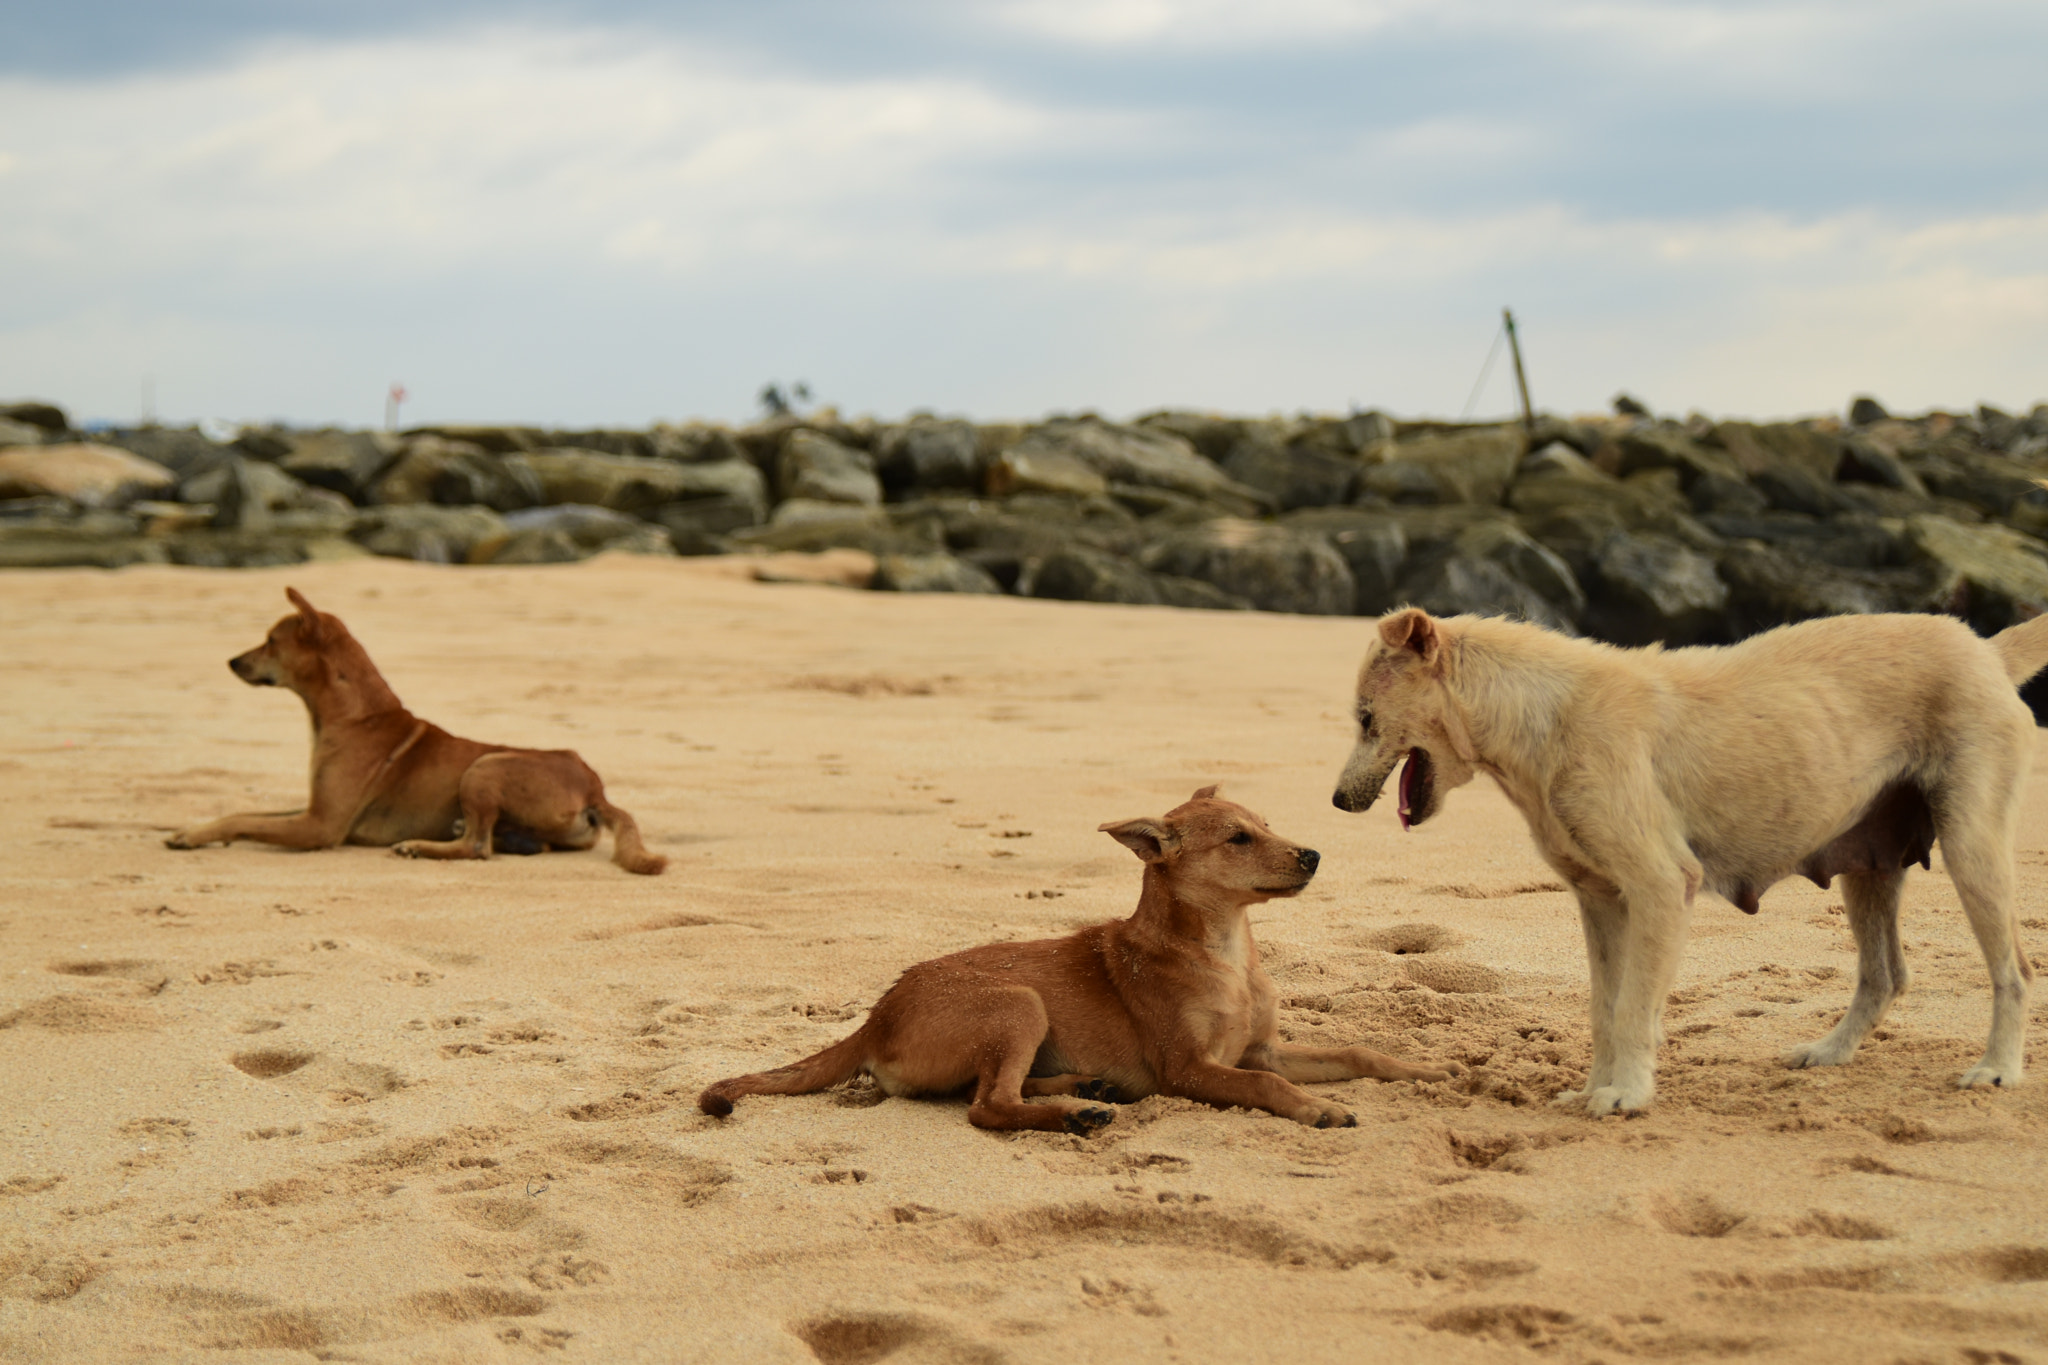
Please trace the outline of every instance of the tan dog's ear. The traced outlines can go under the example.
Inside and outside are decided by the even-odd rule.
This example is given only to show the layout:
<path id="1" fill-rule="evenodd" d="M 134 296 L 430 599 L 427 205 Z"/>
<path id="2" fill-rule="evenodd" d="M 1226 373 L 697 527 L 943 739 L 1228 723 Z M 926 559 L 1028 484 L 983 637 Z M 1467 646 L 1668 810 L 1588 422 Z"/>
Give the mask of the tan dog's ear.
<path id="1" fill-rule="evenodd" d="M 1435 620 L 1420 608 L 1408 608 L 1383 617 L 1379 623 L 1379 634 L 1389 648 L 1409 650 L 1426 661 L 1433 660 L 1441 648 L 1441 636 Z"/>
<path id="2" fill-rule="evenodd" d="M 288 586 L 285 591 L 288 599 L 297 610 L 302 620 L 304 635 L 309 644 L 317 640 L 321 632 L 321 620 L 318 612 L 307 599 L 294 588 Z"/>
<path id="3" fill-rule="evenodd" d="M 1162 861 L 1179 843 L 1179 835 L 1162 822 L 1145 817 L 1119 822 L 1106 823 L 1098 827 L 1129 848 L 1144 862 L 1151 863 Z"/>
<path id="4" fill-rule="evenodd" d="M 1192 800 L 1214 799 L 1221 788 L 1213 784 L 1199 789 L 1193 793 Z"/>

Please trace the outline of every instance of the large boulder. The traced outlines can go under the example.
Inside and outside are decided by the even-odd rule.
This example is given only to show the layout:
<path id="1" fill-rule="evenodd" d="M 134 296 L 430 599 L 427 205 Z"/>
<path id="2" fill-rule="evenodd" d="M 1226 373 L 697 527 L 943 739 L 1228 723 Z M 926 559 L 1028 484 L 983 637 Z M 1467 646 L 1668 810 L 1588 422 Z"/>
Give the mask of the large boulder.
<path id="1" fill-rule="evenodd" d="M 412 428 L 402 434 L 408 438 L 431 436 L 474 446 L 492 454 L 509 454 L 538 449 L 548 444 L 543 432 L 532 428 L 469 424 L 445 424 Z"/>
<path id="2" fill-rule="evenodd" d="M 1029 578 L 1028 595 L 1052 600 L 1157 605 L 1163 602 L 1155 576 L 1128 558 L 1102 551 L 1078 547 L 1059 548 L 1038 561 Z"/>
<path id="3" fill-rule="evenodd" d="M 1768 511 L 1752 515 L 1707 514 L 1700 521 L 1717 535 L 1730 542 L 1757 541 L 1793 557 L 1851 569 L 1870 569 L 1908 566 L 1916 559 L 1902 522 L 1855 512 L 1825 519 L 1790 512 Z"/>
<path id="4" fill-rule="evenodd" d="M 1589 549 L 1582 568 L 1574 567 L 1589 600 L 1583 623 L 1596 637 L 1629 646 L 1653 643 L 1686 644 L 1725 637 L 1728 587 L 1718 576 L 1714 560 L 1674 538 L 1662 533 L 1614 530 Z"/>
<path id="5" fill-rule="evenodd" d="M 1027 459 L 1063 456 L 1095 472 L 1107 482 L 1161 488 L 1250 512 L 1269 509 L 1270 501 L 1263 495 L 1236 482 L 1214 464 L 1200 456 L 1188 441 L 1161 429 L 1113 424 L 1092 417 L 1056 420 L 1039 425 L 1002 454 L 1002 459 L 1014 465 L 1019 455 Z"/>
<path id="6" fill-rule="evenodd" d="M 1498 426 L 1451 432 L 1437 432 L 1399 441 L 1386 449 L 1386 460 L 1363 470 L 1358 489 L 1396 503 L 1500 503 L 1526 450 L 1526 434 L 1520 426 Z"/>
<path id="7" fill-rule="evenodd" d="M 883 487 L 892 496 L 900 498 L 913 491 L 965 490 L 980 491 L 984 485 L 984 464 L 974 427 L 966 421 L 917 418 L 901 426 L 886 429 L 877 441 L 875 467 Z"/>
<path id="8" fill-rule="evenodd" d="M 40 430 L 53 438 L 70 430 L 67 416 L 61 407 L 43 401 L 27 400 L 0 404 L 0 421 L 19 423 Z"/>
<path id="9" fill-rule="evenodd" d="M 44 444 L 47 434 L 44 429 L 33 424 L 0 417 L 0 448 L 26 445 L 30 446 Z"/>
<path id="10" fill-rule="evenodd" d="M 604 507 L 572 504 L 530 508 L 506 513 L 503 519 L 508 538 L 497 547 L 473 552 L 471 561 L 499 564 L 529 564 L 569 562 L 604 552 L 662 555 L 675 553 L 666 531 L 639 518 Z"/>
<path id="11" fill-rule="evenodd" d="M 96 434 L 101 443 L 117 446 L 171 470 L 181 477 L 211 465 L 230 451 L 230 447 L 214 441 L 196 428 L 153 427 L 109 431 Z"/>
<path id="12" fill-rule="evenodd" d="M 647 434 L 651 453 L 656 457 L 686 463 L 714 463 L 747 459 L 747 455 L 729 430 L 702 421 L 678 424 L 658 423 Z"/>
<path id="13" fill-rule="evenodd" d="M 1730 590 L 1728 608 L 1731 634 L 1738 638 L 1788 623 L 1830 615 L 1944 610 L 1953 598 L 1953 587 L 1944 588 L 1943 576 L 1920 567 L 1859 568 L 1814 561 L 1758 541 L 1746 540 L 1731 545 L 1718 557 L 1718 573 Z"/>
<path id="14" fill-rule="evenodd" d="M 502 516 L 483 507 L 450 507 L 431 504 L 408 504 L 373 507 L 360 513 L 351 538 L 376 555 L 434 563 L 455 564 L 488 561 L 510 535 Z"/>
<path id="15" fill-rule="evenodd" d="M 170 487 L 176 478 L 170 469 L 116 447 L 86 442 L 0 448 L 0 499 L 54 495 L 88 507 L 113 507 Z"/>
<path id="16" fill-rule="evenodd" d="M 294 440 L 292 450 L 278 462 L 280 468 L 305 484 L 334 491 L 360 505 L 369 502 L 371 487 L 401 453 L 397 443 L 372 432 L 329 430 L 305 434 Z"/>
<path id="17" fill-rule="evenodd" d="M 1400 604 L 1419 606 L 1437 616 L 1470 615 L 1513 617 L 1566 633 L 1575 633 L 1575 622 L 1496 561 L 1466 554 L 1455 554 L 1431 560 L 1403 582 L 1399 596 Z"/>
<path id="18" fill-rule="evenodd" d="M 578 504 L 644 515 L 676 502 L 726 497 L 755 510 L 753 521 L 766 506 L 765 483 L 750 463 L 736 460 L 715 464 L 684 464 L 659 458 L 612 455 L 584 449 L 548 448 L 518 458 L 535 473 L 542 505 Z"/>
<path id="19" fill-rule="evenodd" d="M 1965 525 L 1941 516 L 1923 514 L 1906 519 L 1905 532 L 1924 564 L 1954 587 L 1951 608 L 1964 616 L 1981 633 L 1990 635 L 2048 610 L 2048 546 L 2016 530 L 1996 525 Z"/>
<path id="20" fill-rule="evenodd" d="M 260 534 L 277 529 L 281 514 L 299 512 L 320 514 L 322 533 L 339 534 L 354 520 L 350 503 L 337 493 L 304 485 L 277 465 L 245 457 L 231 448 L 207 465 L 181 479 L 175 488 L 178 500 L 197 509 L 210 508 L 209 524 L 214 528 Z"/>
<path id="21" fill-rule="evenodd" d="M 1357 590 L 1348 565 L 1325 538 L 1280 527 L 1229 518 L 1178 531 L 1145 550 L 1140 561 L 1154 572 L 1201 580 L 1262 610 L 1318 615 L 1344 615 L 1352 613 Z"/>
<path id="22" fill-rule="evenodd" d="M 1707 440 L 1723 449 L 1746 474 L 1753 478 L 1764 470 L 1787 464 L 1799 467 L 1821 479 L 1833 481 L 1841 462 L 1844 441 L 1838 434 L 1801 423 L 1760 424 L 1728 420 L 1712 427 Z"/>
<path id="23" fill-rule="evenodd" d="M 883 555 L 878 558 L 875 573 L 868 586 L 879 591 L 999 594 L 1004 590 L 995 578 L 974 564 L 944 552 L 918 555 Z"/>
<path id="24" fill-rule="evenodd" d="M 408 438 L 403 449 L 375 482 L 368 499 L 375 505 L 410 505 L 433 503 L 448 506 L 485 506 L 501 512 L 535 506 L 546 500 L 540 481 L 526 456 L 495 454 L 476 444 L 432 433 Z"/>
<path id="25" fill-rule="evenodd" d="M 1026 493 L 1078 498 L 1100 498 L 1109 491 L 1109 482 L 1102 474 L 1071 452 L 1043 446 L 1027 446 L 1020 443 L 995 455 L 986 466 L 985 480 L 988 493 L 994 497 L 1007 498 Z"/>
<path id="26" fill-rule="evenodd" d="M 777 490 L 783 500 L 793 499 L 870 506 L 882 501 L 882 486 L 876 474 L 872 455 L 805 428 L 791 431 L 784 442 L 777 464 Z"/>
<path id="27" fill-rule="evenodd" d="M 1349 503 L 1359 484 L 1361 468 L 1357 461 L 1316 449 L 1311 445 L 1284 442 L 1269 426 L 1248 424 L 1249 429 L 1234 445 L 1220 466 L 1235 481 L 1264 493 L 1281 511 Z"/>

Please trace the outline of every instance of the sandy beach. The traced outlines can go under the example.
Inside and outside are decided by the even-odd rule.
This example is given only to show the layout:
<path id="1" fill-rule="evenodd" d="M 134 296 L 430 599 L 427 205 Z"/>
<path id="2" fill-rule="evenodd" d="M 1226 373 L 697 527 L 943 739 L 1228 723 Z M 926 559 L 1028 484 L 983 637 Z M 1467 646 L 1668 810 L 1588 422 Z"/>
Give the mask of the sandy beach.
<path id="1" fill-rule="evenodd" d="M 2048 990 L 2030 1008 L 2030 1084 L 2011 1094 L 1956 1091 L 1989 1025 L 1989 981 L 1941 866 L 1908 879 L 1904 934 L 1914 986 L 1852 1066 L 1788 1073 L 1776 1051 L 1827 1030 L 1848 1002 L 1856 958 L 1837 895 L 1787 881 L 1751 916 L 1705 899 L 1670 1009 L 1654 1110 L 1600 1123 L 1549 1106 L 1588 1063 L 1585 961 L 1575 910 L 1501 795 L 1477 782 L 1406 836 L 1387 805 L 1350 817 L 1330 806 L 1367 621 L 885 593 L 749 580 L 733 562 L 608 556 L 575 566 L 449 569 L 382 559 L 233 572 L 167 568 L 10 574 L 0 597 L 0 814 L 12 835 L 0 887 L 0 1360 L 1049 1362 L 1673 1360 L 2011 1362 L 2048 1360 Z M 1324 856 L 1310 891 L 1252 912 L 1288 1037 L 1465 1063 L 1454 1082 L 1311 1086 L 1357 1111 L 1357 1129 L 1327 1131 L 1155 1097 L 1092 1138 L 975 1131 L 960 1100 L 887 1100 L 863 1083 L 817 1096 L 746 1099 L 726 1121 L 695 1110 L 704 1083 L 790 1061 L 850 1031 L 904 965 L 984 941 L 1046 937 L 1131 911 L 1140 865 L 1096 826 L 1166 810 L 1209 782 Z M 307 722 L 294 696 L 245 687 L 222 666 L 284 613 L 287 582 L 346 620 L 409 708 L 466 737 L 580 751 L 671 869 L 634 878 L 595 852 L 436 865 L 373 850 L 165 849 L 164 835 L 227 812 L 304 804 Z M 2020 839 L 2021 917 L 2037 968 L 2048 969 L 2048 785 L 2037 763 Z"/>

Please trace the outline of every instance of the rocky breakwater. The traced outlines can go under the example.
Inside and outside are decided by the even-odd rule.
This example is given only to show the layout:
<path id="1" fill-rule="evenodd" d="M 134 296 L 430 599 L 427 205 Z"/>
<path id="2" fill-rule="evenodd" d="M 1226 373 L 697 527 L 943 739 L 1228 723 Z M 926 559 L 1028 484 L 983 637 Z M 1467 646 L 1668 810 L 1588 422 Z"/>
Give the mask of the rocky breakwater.
<path id="1" fill-rule="evenodd" d="M 1243 418 L 1171 410 L 1116 424 L 1086 414 L 1025 424 L 843 419 L 828 410 L 734 429 L 704 423 L 582 432 L 507 426 L 439 426 L 399 434 L 247 428 L 228 440 L 163 428 L 77 432 L 47 403 L 0 404 L 0 566 L 183 564 L 233 566 L 372 554 L 450 563 L 554 563 L 609 551 L 667 555 L 854 549 L 872 556 L 877 590 L 1003 593 L 1082 601 L 1369 616 L 1406 602 L 1443 612 L 1507 613 L 1620 644 L 1718 642 L 1812 615 L 1891 610 L 1952 612 L 1988 633 L 2048 607 L 2048 411 L 1895 416 L 1860 398 L 1846 416 L 1773 423 L 1662 419 L 1634 410 L 1518 426 L 1403 422 L 1374 411 L 1339 417 Z"/>

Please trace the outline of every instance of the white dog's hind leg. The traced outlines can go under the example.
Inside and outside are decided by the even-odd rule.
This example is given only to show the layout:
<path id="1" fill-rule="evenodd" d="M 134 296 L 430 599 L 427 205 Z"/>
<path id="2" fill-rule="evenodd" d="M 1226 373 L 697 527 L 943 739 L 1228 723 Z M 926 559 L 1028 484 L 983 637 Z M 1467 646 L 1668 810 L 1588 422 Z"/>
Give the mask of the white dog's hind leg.
<path id="1" fill-rule="evenodd" d="M 1623 908 L 1618 898 L 1581 887 L 1576 891 L 1586 944 L 1590 977 L 1590 1007 L 1593 1056 L 1585 1089 L 1562 1092 L 1552 1102 L 1559 1105 L 1583 1105 L 1591 1093 L 1610 1087 L 1614 1064 L 1613 1049 L 1614 993 L 1625 925 Z"/>
<path id="2" fill-rule="evenodd" d="M 1962 1087 L 2015 1087 L 2022 1079 L 2027 978 L 2019 964 L 2013 912 L 2013 873 L 2009 839 L 2002 841 L 1986 832 L 1942 831 L 1943 858 L 1985 959 L 1993 984 L 1992 1023 L 1987 1048 L 1981 1060 L 1958 1080 Z"/>
<path id="3" fill-rule="evenodd" d="M 1907 976 L 1898 936 L 1898 914 L 1904 870 L 1888 872 L 1843 874 L 1842 887 L 1847 917 L 1859 951 L 1858 976 L 1851 1003 L 1840 1023 L 1823 1038 L 1787 1049 L 1780 1058 L 1793 1068 L 1846 1064 L 1905 988 Z"/>

